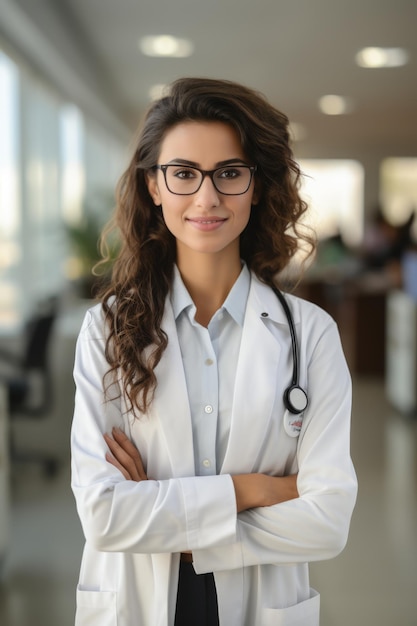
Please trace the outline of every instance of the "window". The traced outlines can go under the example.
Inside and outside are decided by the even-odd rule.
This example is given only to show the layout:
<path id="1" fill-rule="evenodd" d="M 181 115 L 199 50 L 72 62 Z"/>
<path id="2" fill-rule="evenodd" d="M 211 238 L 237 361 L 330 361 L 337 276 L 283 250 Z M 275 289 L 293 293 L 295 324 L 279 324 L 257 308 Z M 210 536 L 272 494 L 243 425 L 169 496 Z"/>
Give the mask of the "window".
<path id="1" fill-rule="evenodd" d="M 19 174 L 19 125 L 18 121 L 19 109 L 19 83 L 18 70 L 15 64 L 0 51 L 0 126 L 2 130 L 2 137 L 0 143 L 0 294 L 0 328 L 13 328 L 18 321 L 15 313 L 19 306 L 20 291 L 17 284 L 17 276 L 21 252 L 19 238 L 21 222 L 20 217 Z"/>
<path id="2" fill-rule="evenodd" d="M 340 234 L 345 244 L 351 246 L 356 246 L 361 242 L 363 235 L 363 198 L 364 174 L 362 165 L 358 162 L 353 160 L 329 160 L 309 159 L 298 161 L 304 176 L 301 190 L 301 194 L 310 206 L 306 222 L 313 227 L 319 239 L 323 239 Z"/>
<path id="3" fill-rule="evenodd" d="M 65 247 L 65 238 L 61 222 L 61 176 L 59 156 L 60 152 L 60 128 L 59 124 L 61 103 L 46 87 L 37 80 L 27 75 L 22 75 L 21 86 L 21 143 L 22 191 L 20 243 L 21 247 L 20 288 L 23 292 L 23 315 L 28 315 L 31 311 L 34 303 L 61 291 L 63 280 L 62 254 Z"/>
<path id="4" fill-rule="evenodd" d="M 14 62 L 0 50 L 0 121 L 2 132 L 0 153 L 0 333 L 15 331 L 32 311 L 38 301 L 66 290 L 69 280 L 79 277 L 68 237 L 68 225 L 79 225 L 92 205 L 96 205 L 95 209 L 102 223 L 107 220 L 114 204 L 114 188 L 125 164 L 125 146 L 108 132 L 90 122 L 76 106 L 63 100 L 55 91 L 23 67 Z"/>
<path id="5" fill-rule="evenodd" d="M 417 158 L 386 158 L 381 165 L 381 203 L 385 217 L 394 225 L 404 224 L 410 217 L 412 213 L 417 211 Z M 417 227 L 416 220 L 414 220 L 413 231 L 414 238 L 417 240 Z"/>

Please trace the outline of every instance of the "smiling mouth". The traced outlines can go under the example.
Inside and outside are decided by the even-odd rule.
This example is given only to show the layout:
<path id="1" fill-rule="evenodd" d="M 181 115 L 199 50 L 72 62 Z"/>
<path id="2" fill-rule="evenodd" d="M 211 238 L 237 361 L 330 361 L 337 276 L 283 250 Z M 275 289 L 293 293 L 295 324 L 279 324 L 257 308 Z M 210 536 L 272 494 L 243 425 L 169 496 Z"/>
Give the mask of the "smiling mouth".
<path id="1" fill-rule="evenodd" d="M 226 220 L 226 218 L 207 219 L 189 218 L 188 217 L 189 221 L 190 221 L 201 224 L 213 224 L 222 222 Z"/>

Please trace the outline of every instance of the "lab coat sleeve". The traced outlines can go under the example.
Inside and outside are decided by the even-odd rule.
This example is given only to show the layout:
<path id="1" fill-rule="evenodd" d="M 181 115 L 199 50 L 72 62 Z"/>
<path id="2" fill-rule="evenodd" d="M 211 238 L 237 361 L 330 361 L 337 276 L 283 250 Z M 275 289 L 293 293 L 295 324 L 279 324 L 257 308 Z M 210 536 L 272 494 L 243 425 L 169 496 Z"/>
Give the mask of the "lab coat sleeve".
<path id="1" fill-rule="evenodd" d="M 72 487 L 86 540 L 97 550 L 145 553 L 175 552 L 198 549 L 234 542 L 236 537 L 236 506 L 231 476 L 185 477 L 137 482 L 125 480 L 119 471 L 106 461 L 105 456 L 107 449 L 102 433 L 110 432 L 113 426 L 123 427 L 125 419 L 132 419 L 132 415 L 123 415 L 120 398 L 116 397 L 115 389 L 110 389 L 109 400 L 103 401 L 103 376 L 108 368 L 104 355 L 105 341 L 100 326 L 94 323 L 90 311 L 86 317 L 77 342 L 74 371 L 76 386 L 76 402 L 71 434 L 72 468 Z"/>
<path id="2" fill-rule="evenodd" d="M 261 564 L 286 564 L 324 560 L 336 556 L 346 545 L 350 521 L 356 498 L 357 482 L 350 455 L 351 381 L 342 350 L 336 325 L 332 321 L 326 327 L 311 353 L 308 370 L 308 385 L 310 404 L 306 411 L 298 445 L 297 456 L 299 470 L 297 482 L 299 495 L 297 499 L 269 507 L 251 509 L 238 515 L 237 541 L 228 546 L 193 552 L 195 570 L 199 573 L 237 568 Z"/>

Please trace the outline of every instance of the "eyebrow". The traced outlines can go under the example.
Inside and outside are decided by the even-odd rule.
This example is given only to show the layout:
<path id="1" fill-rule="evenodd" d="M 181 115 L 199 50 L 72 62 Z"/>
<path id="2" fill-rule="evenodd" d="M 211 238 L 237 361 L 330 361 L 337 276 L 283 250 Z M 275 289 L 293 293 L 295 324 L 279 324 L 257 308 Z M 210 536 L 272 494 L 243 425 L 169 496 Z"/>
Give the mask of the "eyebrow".
<path id="1" fill-rule="evenodd" d="M 221 161 L 215 164 L 215 169 L 229 165 L 237 164 L 248 165 L 243 159 L 239 158 L 233 158 L 227 160 Z M 187 165 L 191 167 L 200 168 L 199 164 L 196 162 L 180 158 L 176 158 L 171 160 L 168 164 L 173 165 L 177 164 L 180 165 Z"/>

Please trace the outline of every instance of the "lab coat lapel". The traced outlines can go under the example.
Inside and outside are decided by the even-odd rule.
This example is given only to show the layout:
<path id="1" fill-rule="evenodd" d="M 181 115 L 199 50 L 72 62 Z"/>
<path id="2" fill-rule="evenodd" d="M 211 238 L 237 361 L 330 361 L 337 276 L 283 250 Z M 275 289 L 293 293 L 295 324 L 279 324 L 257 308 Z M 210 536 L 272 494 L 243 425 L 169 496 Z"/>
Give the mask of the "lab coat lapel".
<path id="1" fill-rule="evenodd" d="M 248 299 L 235 382 L 230 434 L 224 461 L 220 473 L 250 473 L 253 469 L 262 448 L 269 422 L 272 416 L 278 377 L 278 367 L 281 347 L 264 322 L 261 314 L 277 308 L 276 298 L 272 291 L 252 276 L 251 287 Z"/>
<path id="2" fill-rule="evenodd" d="M 173 477 L 193 476 L 195 471 L 191 415 L 181 354 L 173 312 L 169 298 L 167 298 L 162 326 L 169 339 L 167 347 L 155 371 L 157 379 L 157 385 L 152 408 L 152 412 L 158 419 L 164 434 L 170 460 Z"/>

